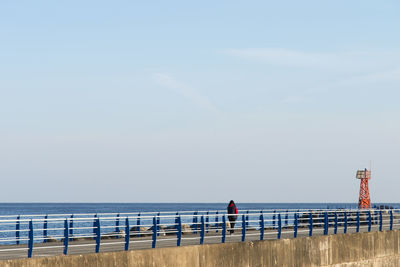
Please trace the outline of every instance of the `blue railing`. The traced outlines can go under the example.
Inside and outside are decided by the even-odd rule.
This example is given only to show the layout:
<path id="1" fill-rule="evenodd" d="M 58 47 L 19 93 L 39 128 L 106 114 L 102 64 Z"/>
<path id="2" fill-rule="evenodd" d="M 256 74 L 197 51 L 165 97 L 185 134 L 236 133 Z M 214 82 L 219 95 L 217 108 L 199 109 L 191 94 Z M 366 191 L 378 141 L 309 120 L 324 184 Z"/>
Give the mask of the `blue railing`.
<path id="1" fill-rule="evenodd" d="M 62 254 L 69 255 L 71 248 L 76 250 L 93 247 L 93 251 L 97 253 L 106 247 L 116 250 L 127 250 L 142 247 L 150 247 L 155 248 L 164 244 L 179 246 L 187 244 L 223 243 L 239 241 L 290 238 L 296 238 L 300 236 L 312 236 L 316 234 L 324 235 L 342 233 L 366 231 L 378 231 L 399 229 L 399 210 L 392 209 L 388 210 L 373 209 L 369 210 L 332 210 L 328 209 L 314 210 L 292 210 L 254 210 L 242 211 L 236 216 L 235 225 L 231 224 L 232 215 L 220 210 L 208 211 L 155 212 L 126 213 L 80 214 L 17 215 L 13 216 L 0 216 L 0 254 L 7 258 L 7 253 L 14 255 L 19 251 L 30 257 L 34 256 L 36 251 L 54 250 L 54 248 L 62 248 Z"/>

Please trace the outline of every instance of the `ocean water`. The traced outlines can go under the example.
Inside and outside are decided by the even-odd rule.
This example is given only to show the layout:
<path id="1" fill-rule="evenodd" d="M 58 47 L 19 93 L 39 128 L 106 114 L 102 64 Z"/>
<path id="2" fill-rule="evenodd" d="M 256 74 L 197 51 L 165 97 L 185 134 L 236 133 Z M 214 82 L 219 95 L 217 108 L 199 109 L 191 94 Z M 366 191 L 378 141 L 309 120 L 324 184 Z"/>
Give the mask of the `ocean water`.
<path id="1" fill-rule="evenodd" d="M 0 203 L 0 215 L 16 215 L 51 214 L 66 214 L 89 213 L 132 213 L 139 212 L 194 211 L 221 210 L 225 210 L 227 206 L 228 203 Z M 333 209 L 352 208 L 357 208 L 357 203 L 244 203 L 236 202 L 237 206 L 239 210 L 243 210 L 296 209 L 324 209 L 329 208 Z M 383 205 L 399 208 L 399 203 L 374 203 L 378 206 Z"/>

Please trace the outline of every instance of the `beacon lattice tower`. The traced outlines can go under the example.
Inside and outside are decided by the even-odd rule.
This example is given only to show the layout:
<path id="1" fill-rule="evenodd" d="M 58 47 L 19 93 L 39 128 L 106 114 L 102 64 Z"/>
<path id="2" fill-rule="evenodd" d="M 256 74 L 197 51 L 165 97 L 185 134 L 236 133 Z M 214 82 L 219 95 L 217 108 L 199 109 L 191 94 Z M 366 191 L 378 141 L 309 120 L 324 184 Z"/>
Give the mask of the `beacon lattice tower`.
<path id="1" fill-rule="evenodd" d="M 368 183 L 371 178 L 371 171 L 366 169 L 362 170 L 358 170 L 356 176 L 357 179 L 360 179 L 360 186 L 359 197 L 358 208 L 361 209 L 366 209 L 371 208 L 371 203 L 369 189 L 369 185 Z"/>

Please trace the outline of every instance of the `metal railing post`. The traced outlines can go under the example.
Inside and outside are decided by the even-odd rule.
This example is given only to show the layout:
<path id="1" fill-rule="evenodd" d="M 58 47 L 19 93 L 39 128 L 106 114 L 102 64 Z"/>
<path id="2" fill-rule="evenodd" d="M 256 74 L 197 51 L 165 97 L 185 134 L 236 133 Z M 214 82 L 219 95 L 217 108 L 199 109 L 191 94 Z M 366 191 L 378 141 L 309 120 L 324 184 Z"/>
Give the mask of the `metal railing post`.
<path id="1" fill-rule="evenodd" d="M 137 237 L 140 237 L 141 220 L 140 215 L 141 217 L 141 213 L 139 212 L 137 217 L 136 230 L 137 233 L 136 234 Z"/>
<path id="2" fill-rule="evenodd" d="M 244 242 L 246 238 L 246 217 L 243 213 L 242 218 L 242 237 L 241 241 Z"/>
<path id="3" fill-rule="evenodd" d="M 128 251 L 129 250 L 130 242 L 130 231 L 129 218 L 127 217 L 125 221 L 125 251 Z"/>
<path id="4" fill-rule="evenodd" d="M 249 210 L 247 210 L 246 215 L 246 227 L 248 227 L 249 223 Z"/>
<path id="5" fill-rule="evenodd" d="M 180 215 L 179 217 L 178 215 L 177 220 L 177 246 L 181 246 L 182 234 L 182 223 Z"/>
<path id="6" fill-rule="evenodd" d="M 96 240 L 96 226 L 97 228 L 96 223 L 96 218 L 98 217 L 96 213 L 94 216 L 93 223 L 93 237 L 94 235 L 93 239 Z"/>
<path id="7" fill-rule="evenodd" d="M 285 228 L 288 228 L 288 210 L 286 210 L 285 221 Z"/>
<path id="8" fill-rule="evenodd" d="M 161 235 L 160 234 L 160 212 L 158 212 L 157 217 L 157 236 Z"/>
<path id="9" fill-rule="evenodd" d="M 390 230 L 393 230 L 393 211 L 391 208 L 390 213 Z"/>
<path id="10" fill-rule="evenodd" d="M 71 218 L 69 228 L 70 233 L 69 231 L 69 237 L 72 242 L 73 234 L 74 220 L 73 221 L 74 215 L 71 215 L 70 218 Z"/>
<path id="11" fill-rule="evenodd" d="M 201 218 L 201 225 L 200 240 L 200 244 L 203 244 L 204 243 L 205 229 L 205 224 L 204 215 L 202 215 Z"/>
<path id="12" fill-rule="evenodd" d="M 379 231 L 382 231 L 383 229 L 383 223 L 382 210 L 379 210 Z"/>
<path id="13" fill-rule="evenodd" d="M 370 209 L 368 212 L 368 232 L 371 232 L 372 221 L 372 217 Z"/>
<path id="14" fill-rule="evenodd" d="M 358 233 L 359 233 L 360 227 L 360 213 L 361 212 L 357 211 L 357 216 L 356 214 L 357 218 L 356 231 Z"/>
<path id="15" fill-rule="evenodd" d="M 313 216 L 311 211 L 309 214 L 309 236 L 312 236 L 313 232 Z"/>
<path id="16" fill-rule="evenodd" d="M 334 217 L 335 215 L 334 220 L 334 234 L 337 234 L 338 228 L 338 217 L 336 209 L 335 212 Z"/>
<path id="17" fill-rule="evenodd" d="M 64 221 L 64 246 L 63 253 L 64 255 L 68 255 L 69 238 L 69 223 L 67 217 Z"/>
<path id="18" fill-rule="evenodd" d="M 209 211 L 207 211 L 205 220 L 206 232 L 209 233 Z"/>
<path id="19" fill-rule="evenodd" d="M 120 226 L 120 213 L 118 213 L 116 217 L 117 217 L 115 224 L 116 224 L 115 230 L 116 234 L 116 237 L 117 239 L 120 238 L 119 233 L 120 229 L 119 224 Z"/>
<path id="20" fill-rule="evenodd" d="M 318 212 L 319 224 L 321 228 L 323 227 L 324 219 L 324 215 L 322 211 L 320 211 Z"/>
<path id="21" fill-rule="evenodd" d="M 193 217 L 193 234 L 197 234 L 198 225 L 197 224 L 198 220 L 197 216 L 198 212 L 196 212 L 198 211 L 194 212 Z"/>
<path id="22" fill-rule="evenodd" d="M 33 252 L 34 237 L 33 228 L 33 223 L 32 218 L 29 222 L 29 232 L 28 249 L 28 258 L 32 258 Z"/>
<path id="23" fill-rule="evenodd" d="M 324 212 L 324 235 L 328 235 L 329 227 L 328 213 L 326 212 Z"/>
<path id="24" fill-rule="evenodd" d="M 16 225 L 16 244 L 19 245 L 20 243 L 20 215 L 17 216 Z"/>
<path id="25" fill-rule="evenodd" d="M 260 240 L 264 240 L 264 232 L 265 228 L 264 223 L 264 217 L 262 211 L 259 220 L 260 218 Z"/>
<path id="26" fill-rule="evenodd" d="M 98 253 L 100 252 L 101 240 L 101 231 L 100 218 L 97 218 L 96 221 L 96 245 L 95 252 Z"/>
<path id="27" fill-rule="evenodd" d="M 297 238 L 298 228 L 298 215 L 296 212 L 294 215 L 294 238 Z"/>
<path id="28" fill-rule="evenodd" d="M 47 231 L 48 227 L 48 223 L 47 218 L 48 220 L 48 215 L 45 215 L 44 219 L 43 228 L 43 243 L 47 243 L 48 240 L 47 239 L 48 234 Z"/>
<path id="29" fill-rule="evenodd" d="M 276 224 L 275 219 L 276 221 L 276 210 L 274 210 L 272 224 L 273 222 L 273 228 L 275 229 Z"/>
<path id="30" fill-rule="evenodd" d="M 218 216 L 219 212 L 217 210 L 216 213 L 215 220 L 216 232 L 218 232 L 219 226 L 219 217 L 218 219 L 219 215 Z"/>
<path id="31" fill-rule="evenodd" d="M 153 228 L 152 243 L 152 248 L 156 248 L 157 236 L 157 221 L 156 217 L 157 216 L 153 217 Z"/>
<path id="32" fill-rule="evenodd" d="M 278 225 L 277 238 L 280 239 L 281 239 L 282 226 L 282 222 L 281 215 L 282 214 L 278 213 Z"/>
<path id="33" fill-rule="evenodd" d="M 224 214 L 222 217 L 222 238 L 221 243 L 225 243 L 226 239 L 226 219 Z"/>
<path id="34" fill-rule="evenodd" d="M 344 233 L 346 234 L 347 233 L 348 223 L 347 211 L 345 211 L 344 214 Z"/>

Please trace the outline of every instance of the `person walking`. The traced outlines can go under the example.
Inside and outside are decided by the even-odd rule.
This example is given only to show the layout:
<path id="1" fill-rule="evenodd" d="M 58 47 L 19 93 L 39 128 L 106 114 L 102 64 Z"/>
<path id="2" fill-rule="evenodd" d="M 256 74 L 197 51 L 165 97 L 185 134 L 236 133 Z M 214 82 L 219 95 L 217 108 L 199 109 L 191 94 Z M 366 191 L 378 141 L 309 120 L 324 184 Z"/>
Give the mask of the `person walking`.
<path id="1" fill-rule="evenodd" d="M 231 200 L 228 205 L 227 209 L 228 215 L 228 219 L 230 223 L 230 228 L 229 230 L 230 234 L 234 233 L 234 227 L 236 219 L 237 219 L 238 211 L 237 207 L 233 200 Z"/>

